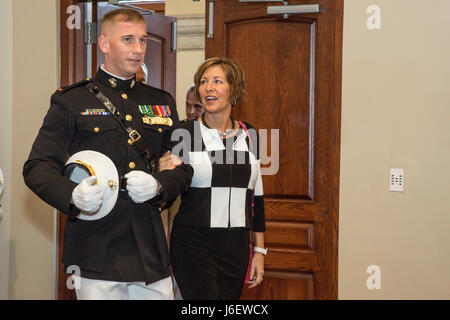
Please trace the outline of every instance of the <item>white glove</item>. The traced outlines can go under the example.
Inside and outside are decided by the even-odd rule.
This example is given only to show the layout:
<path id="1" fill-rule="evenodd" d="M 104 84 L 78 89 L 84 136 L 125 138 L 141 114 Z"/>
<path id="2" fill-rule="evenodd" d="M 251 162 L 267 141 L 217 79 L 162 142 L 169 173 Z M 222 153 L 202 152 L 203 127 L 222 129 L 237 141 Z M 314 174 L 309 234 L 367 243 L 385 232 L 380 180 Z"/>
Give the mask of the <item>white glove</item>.
<path id="1" fill-rule="evenodd" d="M 131 199 L 136 203 L 142 203 L 155 197 L 158 193 L 158 182 L 153 176 L 142 171 L 132 171 L 125 175 L 125 178 L 127 178 L 126 188 Z"/>
<path id="2" fill-rule="evenodd" d="M 97 176 L 91 176 L 82 180 L 78 185 L 73 191 L 72 196 L 72 201 L 75 206 L 79 209 L 85 212 L 89 213 L 93 213 L 97 211 L 100 207 L 102 203 L 103 195 L 103 191 L 101 187 L 97 184 L 95 184 L 97 180 Z"/>

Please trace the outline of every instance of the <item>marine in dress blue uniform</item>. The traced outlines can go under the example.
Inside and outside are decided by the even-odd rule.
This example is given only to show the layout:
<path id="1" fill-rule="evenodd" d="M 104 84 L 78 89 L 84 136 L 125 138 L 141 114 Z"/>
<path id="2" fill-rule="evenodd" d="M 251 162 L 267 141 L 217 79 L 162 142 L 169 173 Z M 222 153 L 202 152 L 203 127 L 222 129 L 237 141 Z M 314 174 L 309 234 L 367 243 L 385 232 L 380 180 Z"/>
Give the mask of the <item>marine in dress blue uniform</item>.
<path id="1" fill-rule="evenodd" d="M 114 209 L 104 218 L 94 221 L 85 221 L 75 218 L 80 212 L 71 202 L 72 192 L 77 185 L 62 175 L 67 156 L 83 150 L 92 150 L 100 152 L 109 157 L 115 164 L 120 176 L 123 176 L 131 170 L 140 170 L 151 173 L 144 158 L 137 148 L 129 143 L 129 137 L 113 116 L 109 115 L 102 104 L 85 86 L 89 79 L 54 92 L 51 98 L 51 105 L 32 148 L 30 155 L 24 166 L 23 174 L 27 185 L 47 203 L 69 216 L 64 235 L 63 262 L 65 266 L 76 265 L 81 268 L 81 276 L 90 279 L 130 282 L 138 281 L 152 283 L 170 276 L 169 258 L 164 229 L 160 216 L 160 204 L 177 196 L 188 188 L 192 175 L 192 168 L 186 165 L 182 165 L 173 170 L 153 173 L 154 178 L 162 185 L 162 191 L 156 198 L 141 204 L 133 202 L 125 190 L 121 191 Z M 175 124 L 178 120 L 175 103 L 169 93 L 135 81 L 135 78 L 124 80 L 112 76 L 100 68 L 93 81 L 127 119 L 132 127 L 139 131 L 147 146 L 158 158 L 162 156 L 169 141 L 172 127 L 166 124 L 147 124 L 142 120 L 146 116 L 140 111 L 139 105 L 158 105 L 170 110 L 170 118 Z"/>

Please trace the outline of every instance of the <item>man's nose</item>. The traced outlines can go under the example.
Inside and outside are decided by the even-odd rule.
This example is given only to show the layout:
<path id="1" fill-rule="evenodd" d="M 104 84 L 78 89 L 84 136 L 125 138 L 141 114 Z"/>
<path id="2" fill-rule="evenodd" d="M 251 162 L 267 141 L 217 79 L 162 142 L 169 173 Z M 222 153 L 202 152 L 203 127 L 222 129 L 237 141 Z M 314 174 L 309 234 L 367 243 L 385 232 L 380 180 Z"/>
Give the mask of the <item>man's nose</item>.
<path id="1" fill-rule="evenodd" d="M 134 45 L 133 50 L 135 53 L 142 54 L 146 51 L 146 45 L 140 42 L 141 41 L 136 41 Z"/>

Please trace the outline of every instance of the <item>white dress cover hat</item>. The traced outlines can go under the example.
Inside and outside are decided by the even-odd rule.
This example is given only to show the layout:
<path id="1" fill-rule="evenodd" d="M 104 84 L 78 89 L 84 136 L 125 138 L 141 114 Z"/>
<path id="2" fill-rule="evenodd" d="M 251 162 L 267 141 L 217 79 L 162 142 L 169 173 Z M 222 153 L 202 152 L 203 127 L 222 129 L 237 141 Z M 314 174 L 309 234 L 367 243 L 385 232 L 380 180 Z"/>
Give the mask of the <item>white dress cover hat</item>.
<path id="1" fill-rule="evenodd" d="M 64 175 L 74 182 L 79 183 L 84 179 L 90 176 L 97 176 L 97 182 L 104 191 L 102 204 L 98 211 L 92 213 L 82 212 L 76 217 L 82 220 L 97 220 L 107 216 L 114 207 L 118 198 L 119 188 L 119 177 L 118 172 L 112 160 L 100 152 L 88 150 L 84 150 L 73 154 L 68 160 L 65 165 Z"/>

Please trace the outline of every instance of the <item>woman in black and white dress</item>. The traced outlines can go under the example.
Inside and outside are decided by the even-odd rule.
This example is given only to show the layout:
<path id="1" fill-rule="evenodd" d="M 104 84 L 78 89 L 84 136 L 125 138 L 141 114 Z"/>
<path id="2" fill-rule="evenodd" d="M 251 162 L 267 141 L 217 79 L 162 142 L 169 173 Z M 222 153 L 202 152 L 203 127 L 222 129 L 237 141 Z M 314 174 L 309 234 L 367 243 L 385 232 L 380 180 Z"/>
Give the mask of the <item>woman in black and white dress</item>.
<path id="1" fill-rule="evenodd" d="M 197 94 L 205 108 L 205 113 L 198 119 L 181 124 L 178 133 L 182 141 L 171 152 L 177 154 L 194 168 L 194 174 L 189 190 L 183 194 L 179 211 L 175 218 L 171 234 L 170 251 L 174 276 L 184 299 L 239 299 L 250 262 L 251 267 L 249 289 L 255 287 L 263 281 L 264 267 L 264 257 L 267 251 L 264 247 L 264 238 L 265 224 L 263 191 L 258 152 L 258 135 L 250 124 L 232 119 L 231 110 L 245 95 L 243 70 L 235 61 L 223 58 L 213 58 L 205 61 L 198 69 L 194 78 Z M 250 228 L 253 232 L 254 252 L 251 262 L 249 256 Z"/>

